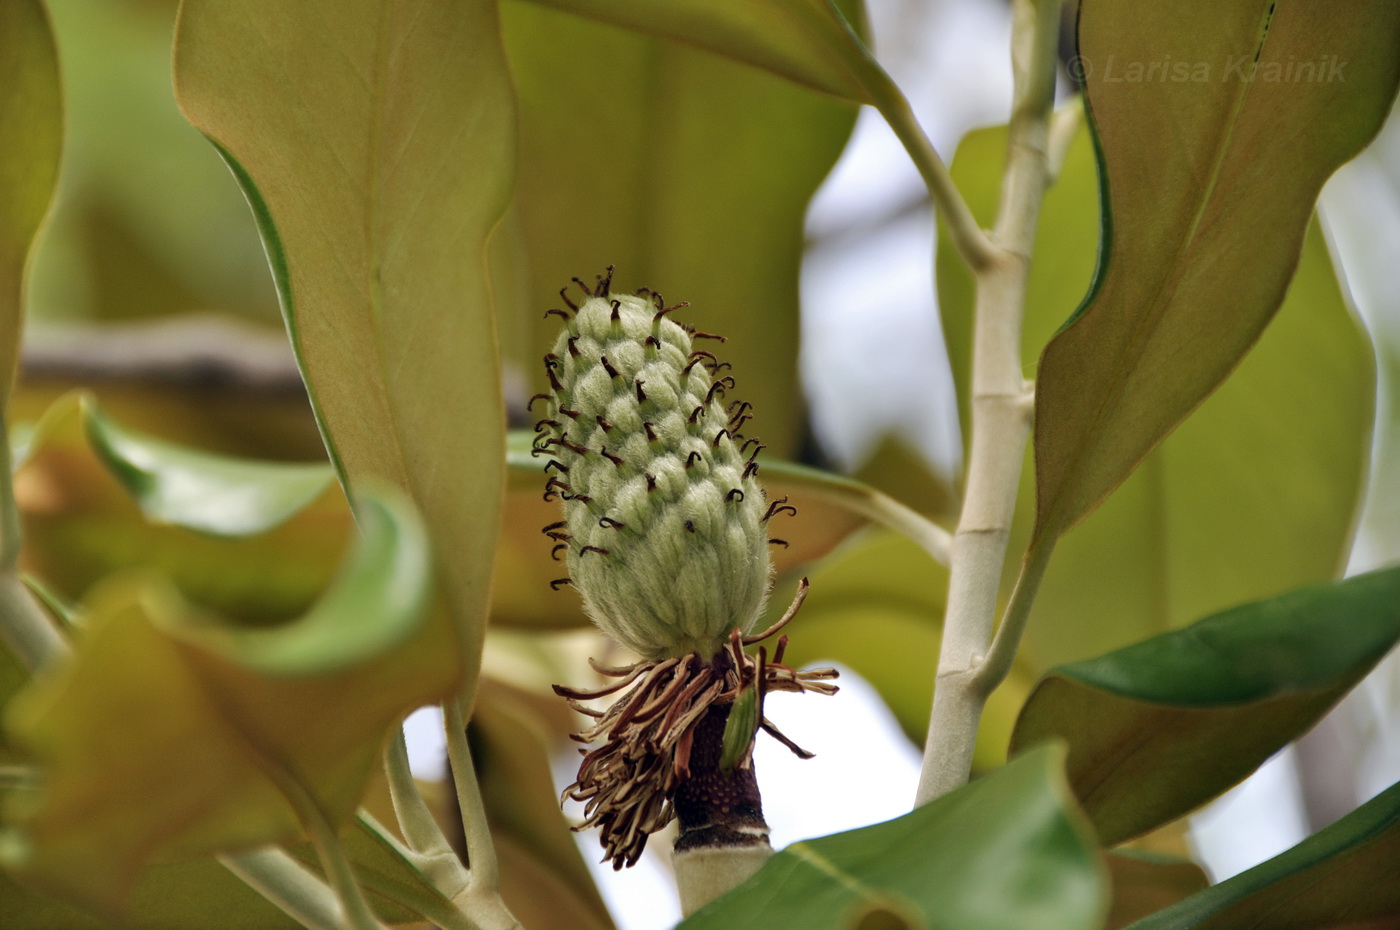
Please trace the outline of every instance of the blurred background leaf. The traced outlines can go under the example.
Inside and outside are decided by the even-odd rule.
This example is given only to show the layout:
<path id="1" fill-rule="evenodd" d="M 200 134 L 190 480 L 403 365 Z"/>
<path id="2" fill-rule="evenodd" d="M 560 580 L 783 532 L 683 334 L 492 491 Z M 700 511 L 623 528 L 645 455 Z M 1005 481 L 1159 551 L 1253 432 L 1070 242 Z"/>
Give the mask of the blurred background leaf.
<path id="1" fill-rule="evenodd" d="M 854 121 L 855 107 L 710 53 L 530 3 L 508 0 L 502 6 L 503 26 L 521 108 L 521 165 L 514 207 L 515 219 L 497 239 L 496 249 L 510 251 L 526 283 L 515 290 L 525 303 L 502 315 L 503 343 L 510 358 L 525 369 L 530 385 L 542 381 L 538 360 L 558 335 L 557 320 L 540 320 L 545 308 L 562 306 L 558 290 L 575 274 L 588 282 L 607 265 L 616 265 L 619 291 L 649 286 L 694 305 L 676 318 L 731 340 L 717 354 L 733 364 L 740 395 L 755 406 L 754 427 L 775 457 L 792 458 L 804 433 L 797 372 L 798 270 L 803 248 L 803 220 L 808 201 L 844 146 Z"/>
<path id="2" fill-rule="evenodd" d="M 303 926 L 275 906 L 212 858 L 154 866 L 138 881 L 131 894 L 131 905 L 123 930 L 188 930 L 194 926 L 206 930 L 299 930 Z M 43 895 L 0 871 L 0 920 L 8 930 L 111 930 L 112 922 L 58 898 Z"/>
<path id="3" fill-rule="evenodd" d="M 450 628 L 440 614 L 428 614 L 429 581 L 423 529 L 407 503 L 396 496 L 360 502 L 365 535 L 320 603 L 301 620 L 265 631 L 231 627 L 193 610 L 166 587 L 132 579 L 111 582 L 85 604 L 83 632 L 72 659 L 19 695 L 7 708 L 6 727 L 14 740 L 45 772 L 44 786 L 37 796 L 10 800 L 7 864 L 54 890 L 108 912 L 120 908 L 146 864 L 294 837 L 298 825 L 282 793 L 284 780 L 307 792 L 331 822 L 343 822 L 358 803 L 387 732 L 405 713 L 448 688 L 457 670 Z M 355 714 L 342 713 L 349 694 L 354 694 Z"/>
<path id="4" fill-rule="evenodd" d="M 351 528 L 348 506 L 327 465 L 277 464 L 220 457 L 153 440 L 104 418 L 108 435 L 123 435 L 126 450 L 143 458 L 158 482 L 188 477 L 192 467 L 202 483 L 218 483 L 230 475 L 295 490 L 250 525 L 246 510 L 234 514 L 235 524 L 223 520 L 224 537 L 211 535 L 211 514 L 199 512 L 219 496 L 196 497 L 183 512 L 159 511 L 168 521 L 152 520 L 130 490 L 113 475 L 115 460 L 93 451 L 94 404 L 73 393 L 56 402 L 32 430 L 14 479 L 25 541 L 21 564 L 69 602 L 78 601 L 99 581 L 115 571 L 138 567 L 162 573 L 189 599 L 247 624 L 268 624 L 291 618 L 307 608 L 328 583 Z"/>
<path id="5" fill-rule="evenodd" d="M 170 78 L 170 40 L 178 3 L 173 0 L 49 0 L 62 58 L 62 70 L 69 120 L 59 204 L 34 269 L 33 313 L 40 321 L 142 318 L 201 310 L 220 310 L 273 326 L 277 320 L 277 303 L 263 250 L 247 214 L 247 205 L 219 157 L 175 109 Z"/>
<path id="6" fill-rule="evenodd" d="M 1286 930 L 1359 930 L 1394 926 L 1400 917 L 1400 885 L 1393 881 L 1395 863 L 1400 853 L 1400 785 L 1395 785 L 1342 819 L 1281 854 L 1131 925 L 1131 930 L 1237 930 L 1264 926 Z"/>
<path id="7" fill-rule="evenodd" d="M 1189 860 L 1120 852 L 1105 853 L 1104 859 L 1112 884 L 1112 899 L 1109 914 L 1103 930 L 1120 930 L 1139 919 L 1154 913 L 1208 887 L 1209 879 L 1200 867 Z"/>
<path id="8" fill-rule="evenodd" d="M 862 4 L 846 0 L 686 0 L 660 5 L 643 0 L 536 0 L 545 4 L 695 46 L 763 68 L 817 90 L 858 102 L 866 102 L 867 94 L 863 86 L 873 62 L 853 34 L 864 30 Z"/>

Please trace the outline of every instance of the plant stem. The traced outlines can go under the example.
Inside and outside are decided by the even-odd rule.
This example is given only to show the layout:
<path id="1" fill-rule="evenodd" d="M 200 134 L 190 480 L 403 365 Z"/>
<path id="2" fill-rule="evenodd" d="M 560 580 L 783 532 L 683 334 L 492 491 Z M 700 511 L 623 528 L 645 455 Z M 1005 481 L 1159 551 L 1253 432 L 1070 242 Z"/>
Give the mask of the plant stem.
<path id="1" fill-rule="evenodd" d="M 232 873 L 309 930 L 340 930 L 341 924 L 336 896 L 330 888 L 285 851 L 273 846 L 237 855 L 222 855 L 217 858 Z"/>
<path id="2" fill-rule="evenodd" d="M 34 596 L 24 584 L 17 571 L 12 568 L 0 568 L 0 641 L 20 662 L 26 669 L 32 672 L 55 656 L 66 654 L 69 650 L 68 642 L 56 626 L 34 600 Z"/>
<path id="3" fill-rule="evenodd" d="M 462 817 L 470 880 L 465 890 L 453 898 L 453 903 L 488 930 L 520 927 L 519 923 L 505 906 L 500 896 L 499 866 L 491 837 L 483 800 L 466 736 L 466 727 L 460 705 L 460 696 L 443 701 L 445 731 L 449 760 L 458 803 Z"/>
<path id="4" fill-rule="evenodd" d="M 409 857 L 422 872 L 433 881 L 435 886 L 450 898 L 459 893 L 468 885 L 469 875 L 419 791 L 411 771 L 404 734 L 401 726 L 386 748 L 385 765 L 391 798 L 398 821 L 407 841 Z"/>
<path id="5" fill-rule="evenodd" d="M 1032 246 L 1041 203 L 1049 180 L 1047 126 L 1053 101 L 1055 56 L 1060 0 L 1016 0 L 1014 11 L 1012 60 L 1016 87 L 1008 136 L 1008 153 L 998 214 L 992 235 L 993 255 L 981 265 L 972 265 L 977 284 L 972 375 L 971 438 L 965 497 L 953 543 L 948 599 L 933 704 L 916 802 L 922 804 L 967 783 L 977 730 L 989 690 L 981 670 L 992 644 L 998 594 L 1025 448 L 1030 435 L 1032 396 L 1021 374 L 1021 328 Z M 1028 611 L 1035 584 L 1025 587 L 1023 610 Z"/>
<path id="6" fill-rule="evenodd" d="M 351 930 L 386 930 L 369 907 L 334 827 L 314 797 L 290 774 L 274 774 L 280 790 L 291 804 L 303 826 L 308 832 L 339 905 L 343 923 L 336 923 Z"/>
<path id="7" fill-rule="evenodd" d="M 935 209 L 942 215 L 952 241 L 967 265 L 974 270 L 983 268 L 994 258 L 995 248 L 983 230 L 953 182 L 946 166 L 918 122 L 907 99 L 897 85 L 881 68 L 873 67 L 863 77 L 863 84 L 870 98 L 898 138 L 922 176 Z"/>

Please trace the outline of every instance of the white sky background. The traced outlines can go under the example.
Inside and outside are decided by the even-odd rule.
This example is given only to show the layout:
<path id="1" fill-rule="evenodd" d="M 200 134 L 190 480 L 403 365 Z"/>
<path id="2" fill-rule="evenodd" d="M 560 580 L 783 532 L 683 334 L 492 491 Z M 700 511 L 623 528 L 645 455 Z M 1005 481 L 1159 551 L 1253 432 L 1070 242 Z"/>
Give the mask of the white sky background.
<path id="1" fill-rule="evenodd" d="M 802 370 L 818 439 L 837 465 L 853 469 L 885 432 L 899 428 L 938 470 L 951 474 L 961 458 L 952 390 L 933 298 L 931 224 L 925 210 L 906 211 L 907 218 L 891 225 L 886 219 L 922 196 L 922 183 L 896 139 L 873 110 L 861 113 L 854 139 L 809 211 L 809 233 L 818 242 L 803 272 Z M 775 846 L 896 817 L 910 808 L 917 779 L 918 756 L 867 684 L 844 672 L 838 697 L 775 695 L 773 717 L 795 741 L 818 754 L 802 763 L 761 735 L 756 763 Z M 1010 100 L 1009 13 L 1002 0 L 869 0 L 877 53 L 907 94 L 939 153 L 949 161 L 962 134 L 976 126 L 1005 121 Z M 1340 174 L 1325 198 L 1330 235 L 1341 254 L 1355 298 L 1368 318 L 1389 318 L 1391 339 L 1399 345 L 1400 262 L 1400 130 L 1392 129 L 1386 141 Z M 1192 841 L 1198 855 L 1218 880 L 1293 846 L 1308 832 L 1291 748 L 1267 763 L 1258 774 L 1194 819 Z M 1392 659 L 1342 711 L 1348 727 L 1360 733 L 1357 792 L 1363 800 L 1400 778 L 1400 664 Z M 638 867 L 618 873 L 603 865 L 594 870 L 621 930 L 662 930 L 680 918 L 667 867 L 651 849 Z M 428 709 L 412 717 L 407 726 L 415 771 L 429 778 L 442 775 L 441 719 Z M 1363 539 L 1359 559 L 1362 569 L 1400 554 L 1400 539 Z M 595 864 L 601 854 L 594 834 L 579 838 L 585 859 Z M 576 757 L 568 756 L 555 772 L 561 788 L 571 780 Z M 1372 502 L 1396 511 L 1388 525 L 1400 525 L 1400 503 Z M 912 414 L 923 427 L 913 432 L 898 424 Z M 1391 202 L 1377 209 L 1377 190 Z"/>

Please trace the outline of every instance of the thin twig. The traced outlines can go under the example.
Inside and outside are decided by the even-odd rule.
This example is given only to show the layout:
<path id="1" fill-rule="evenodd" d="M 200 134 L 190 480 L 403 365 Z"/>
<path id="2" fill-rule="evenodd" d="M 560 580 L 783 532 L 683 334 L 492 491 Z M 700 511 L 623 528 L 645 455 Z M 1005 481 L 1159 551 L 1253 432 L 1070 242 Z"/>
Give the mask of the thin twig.
<path id="1" fill-rule="evenodd" d="M 923 178 L 934 206 L 946 223 L 951 240 L 968 267 L 975 271 L 985 268 L 994 256 L 995 249 L 953 182 L 946 166 L 917 120 L 907 99 L 897 85 L 883 70 L 873 69 L 864 83 L 867 93 L 903 146 Z"/>

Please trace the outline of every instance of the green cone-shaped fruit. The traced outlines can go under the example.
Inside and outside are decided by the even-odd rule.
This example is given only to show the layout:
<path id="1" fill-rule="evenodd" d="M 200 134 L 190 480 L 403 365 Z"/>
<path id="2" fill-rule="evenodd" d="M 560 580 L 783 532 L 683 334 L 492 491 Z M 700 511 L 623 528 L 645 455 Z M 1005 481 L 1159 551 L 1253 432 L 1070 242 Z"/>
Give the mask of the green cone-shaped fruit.
<path id="1" fill-rule="evenodd" d="M 555 458 L 547 494 L 556 493 L 564 500 L 565 524 L 550 534 L 567 548 L 568 572 L 598 627 L 649 660 L 690 653 L 713 656 L 733 629 L 749 632 L 762 609 L 769 585 L 770 565 L 765 524 L 766 501 L 756 476 L 757 441 L 733 435 L 746 421 L 745 406 L 725 397 L 733 378 L 714 379 L 714 356 L 694 352 L 691 333 L 668 318 L 659 299 L 610 294 L 604 281 L 578 310 L 545 362 L 554 392 L 537 447 Z"/>

